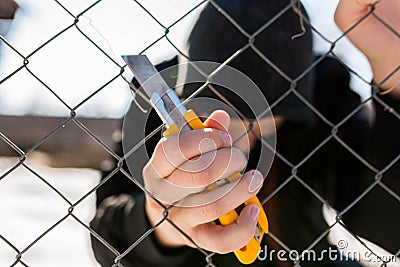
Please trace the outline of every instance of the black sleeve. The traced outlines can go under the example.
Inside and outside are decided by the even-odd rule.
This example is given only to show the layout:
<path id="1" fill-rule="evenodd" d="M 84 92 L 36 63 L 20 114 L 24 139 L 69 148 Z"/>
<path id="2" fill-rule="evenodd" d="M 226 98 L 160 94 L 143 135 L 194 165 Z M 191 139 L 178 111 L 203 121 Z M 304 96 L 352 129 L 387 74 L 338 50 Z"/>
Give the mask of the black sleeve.
<path id="1" fill-rule="evenodd" d="M 195 248 L 184 247 L 171 249 L 161 246 L 157 241 L 156 237 L 151 233 L 147 234 L 151 227 L 147 219 L 144 209 L 144 203 L 145 199 L 143 194 L 133 195 L 120 194 L 122 195 L 108 197 L 99 206 L 95 217 L 91 222 L 90 227 L 104 239 L 108 243 L 121 254 L 129 249 L 130 252 L 119 261 L 126 267 L 184 267 L 188 266 L 195 267 L 202 267 L 207 266 L 207 256 Z M 95 254 L 96 260 L 104 267 L 112 267 L 118 254 L 114 253 L 97 239 L 92 234 L 91 238 L 92 248 Z M 235 257 L 233 253 L 229 253 L 224 255 L 214 255 L 210 261 L 216 266 L 242 267 L 243 266 Z M 270 267 L 275 266 L 273 262 L 256 260 L 253 264 L 247 265 L 250 267 Z M 134 246 L 131 251 L 130 246 Z"/>
<path id="2" fill-rule="evenodd" d="M 185 266 L 189 259 L 198 258 L 198 265 L 194 264 L 190 266 L 204 266 L 204 257 L 195 249 L 184 247 L 176 249 L 168 249 L 159 245 L 153 233 L 146 236 L 146 234 L 151 228 L 146 216 L 144 209 L 144 195 L 140 194 L 134 196 L 130 195 L 123 194 L 109 197 L 102 202 L 97 211 L 96 215 L 90 224 L 91 228 L 103 238 L 120 253 L 123 253 L 133 245 L 135 246 L 120 262 L 125 266 L 146 267 L 159 266 L 170 267 Z M 103 266 L 112 266 L 118 256 L 92 235 L 91 237 L 92 245 L 97 261 Z M 135 242 L 138 242 L 137 246 Z"/>
<path id="3" fill-rule="evenodd" d="M 400 99 L 392 97 L 389 95 L 376 95 L 373 100 L 375 111 L 375 118 L 370 136 L 367 140 L 367 154 L 366 159 L 380 174 L 380 176 L 374 171 L 367 169 L 362 181 L 362 188 L 366 188 L 378 180 L 381 182 L 374 187 L 349 211 L 357 215 L 355 220 L 349 223 L 350 229 L 355 233 L 377 244 L 393 254 L 399 250 L 400 231 L 397 230 L 400 223 L 400 202 L 397 200 L 400 195 L 400 161 L 398 160 L 400 149 L 400 144 L 399 140 L 400 132 Z M 377 211 L 377 216 L 371 216 L 371 211 Z"/>
<path id="4" fill-rule="evenodd" d="M 375 116 L 375 120 L 370 139 L 369 138 L 368 156 L 371 161 L 377 168 L 381 169 L 385 167 L 398 156 L 400 149 L 400 144 L 399 140 L 400 132 L 400 99 L 392 97 L 389 95 L 377 95 L 374 100 Z M 387 176 L 395 176 L 399 177 L 400 172 L 399 161 L 387 172 Z"/>

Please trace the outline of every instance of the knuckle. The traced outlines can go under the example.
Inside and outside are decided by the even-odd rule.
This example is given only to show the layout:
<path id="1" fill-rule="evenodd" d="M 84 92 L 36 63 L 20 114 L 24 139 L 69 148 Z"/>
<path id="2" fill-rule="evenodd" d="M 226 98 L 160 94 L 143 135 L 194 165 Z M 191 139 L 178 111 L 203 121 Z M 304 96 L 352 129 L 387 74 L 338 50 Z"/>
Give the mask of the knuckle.
<path id="1" fill-rule="evenodd" d="M 241 149 L 234 147 L 232 147 L 232 153 L 231 157 L 233 158 L 233 157 L 237 158 L 238 162 L 238 168 L 239 166 L 241 170 L 242 169 L 247 166 L 247 158 L 245 154 Z"/>
<path id="2" fill-rule="evenodd" d="M 162 151 L 165 146 L 170 142 L 171 138 L 172 137 L 165 138 L 167 137 L 164 137 L 160 139 L 156 146 L 154 151 L 160 151 L 160 150 Z"/>
<path id="3" fill-rule="evenodd" d="M 148 205 L 151 209 L 156 210 L 158 212 L 162 212 L 164 211 L 164 207 L 154 199 L 151 196 L 147 195 L 146 196 L 146 201 Z"/>
<path id="4" fill-rule="evenodd" d="M 142 170 L 142 175 L 144 180 L 146 180 L 150 178 L 151 178 L 153 171 L 154 167 L 153 169 L 152 163 L 150 160 L 144 167 Z"/>
<path id="5" fill-rule="evenodd" d="M 157 143 L 157 144 L 155 148 L 151 158 L 150 160 L 153 161 L 157 162 L 166 158 L 167 157 L 165 154 L 168 149 L 166 149 L 168 144 L 168 141 L 164 138 Z"/>
<path id="6" fill-rule="evenodd" d="M 217 139 L 216 132 L 217 131 L 213 130 L 211 131 L 207 130 L 202 131 L 204 132 L 204 138 L 212 139 L 213 140 Z"/>
<path id="7" fill-rule="evenodd" d="M 232 152 L 232 153 L 243 156 L 244 158 L 245 156 L 244 152 L 242 152 L 239 148 L 235 147 L 233 147 L 231 148 Z"/>
<path id="8" fill-rule="evenodd" d="M 142 175 L 145 176 L 149 173 L 149 169 L 151 164 L 151 161 L 149 161 L 144 167 L 142 171 Z"/>
<path id="9" fill-rule="evenodd" d="M 144 167 L 142 170 L 142 176 L 145 181 L 153 180 L 159 178 L 163 178 L 162 174 L 158 171 L 156 167 L 154 166 L 152 161 L 149 161 Z"/>

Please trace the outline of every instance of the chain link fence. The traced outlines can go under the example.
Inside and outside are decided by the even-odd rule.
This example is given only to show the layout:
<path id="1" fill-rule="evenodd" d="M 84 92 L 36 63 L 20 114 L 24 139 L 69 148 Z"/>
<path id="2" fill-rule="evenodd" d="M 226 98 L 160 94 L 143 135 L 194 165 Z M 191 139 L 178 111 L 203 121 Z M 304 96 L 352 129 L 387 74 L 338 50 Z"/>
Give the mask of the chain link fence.
<path id="1" fill-rule="evenodd" d="M 373 85 L 369 79 L 361 76 L 356 68 L 348 67 L 335 52 L 337 44 L 366 18 L 372 16 L 379 20 L 399 38 L 399 33 L 394 30 L 382 19 L 375 14 L 373 5 L 368 14 L 335 41 L 325 37 L 323 32 L 318 31 L 299 8 L 299 1 L 292 1 L 283 9 L 254 32 L 249 32 L 216 2 L 210 0 L 199 2 L 173 22 L 167 25 L 161 22 L 159 17 L 147 9 L 145 3 L 135 0 L 131 8 L 143 10 L 150 19 L 157 23 L 164 33 L 144 46 L 140 54 L 144 54 L 159 42 L 167 41 L 176 53 L 190 61 L 190 57 L 169 38 L 170 29 L 181 22 L 188 16 L 202 8 L 206 3 L 210 4 L 238 30 L 249 41 L 241 47 L 237 47 L 234 54 L 226 58 L 222 65 L 228 65 L 246 51 L 251 50 L 267 65 L 273 69 L 288 82 L 289 86 L 286 92 L 270 104 L 272 111 L 287 97 L 294 96 L 299 100 L 317 117 L 317 121 L 327 130 L 322 138 L 316 138 L 314 144 L 302 157 L 301 161 L 294 161 L 278 148 L 275 152 L 276 158 L 291 171 L 286 177 L 280 177 L 279 181 L 261 201 L 265 206 L 290 185 L 296 184 L 300 191 L 312 198 L 327 210 L 336 209 L 326 225 L 325 230 L 316 235 L 313 240 L 307 240 L 308 245 L 301 250 L 313 250 L 336 229 L 340 228 L 361 247 L 377 257 L 377 262 L 382 266 L 392 266 L 393 260 L 400 255 L 400 243 L 397 239 L 397 249 L 390 251 L 395 258 L 385 258 L 376 246 L 381 245 L 377 239 L 367 242 L 359 236 L 357 229 L 349 229 L 342 219 L 359 204 L 372 191 L 379 188 L 391 202 L 392 206 L 376 206 L 381 209 L 388 210 L 394 215 L 399 214 L 399 205 L 400 201 L 399 190 L 385 180 L 386 174 L 398 164 L 400 156 L 399 151 L 395 151 L 394 156 L 382 166 L 376 166 L 340 134 L 343 127 L 374 101 L 377 108 L 383 109 L 392 122 L 398 125 L 400 121 L 400 114 L 381 95 L 378 87 Z M 175 206 L 165 208 L 165 218 L 145 233 L 124 251 L 119 251 L 97 232 L 90 227 L 89 222 L 81 219 L 75 212 L 77 207 L 100 188 L 117 173 L 121 173 L 142 190 L 146 190 L 136 177 L 132 176 L 123 166 L 125 155 L 119 156 L 115 149 L 99 138 L 97 133 L 88 128 L 79 116 L 81 109 L 117 79 L 128 82 L 126 65 L 122 65 L 108 52 L 96 43 L 80 26 L 80 21 L 88 12 L 95 11 L 105 0 L 96 1 L 79 12 L 71 11 L 63 1 L 53 1 L 70 19 L 70 24 L 62 28 L 54 35 L 28 54 L 23 53 L 4 37 L 0 36 L 2 44 L 19 56 L 20 62 L 15 70 L 0 78 L 0 84 L 7 87 L 7 81 L 24 69 L 69 111 L 70 116 L 61 122 L 39 139 L 28 149 L 23 150 L 13 140 L 13 136 L 7 136 L 1 128 L 0 139 L 18 155 L 19 159 L 11 168 L 0 170 L 0 188 L 10 175 L 20 169 L 25 169 L 34 176 L 67 205 L 64 215 L 58 219 L 33 240 L 27 240 L 27 245 L 19 248 L 5 232 L 0 232 L 0 242 L 15 252 L 15 259 L 10 259 L 9 266 L 32 266 L 23 256 L 66 220 L 73 219 L 79 226 L 105 246 L 115 257 L 113 266 L 124 266 L 124 258 L 155 230 L 160 224 L 171 223 L 167 212 Z M 33 152 L 55 134 L 63 131 L 67 125 L 76 125 L 80 130 L 82 135 L 89 135 L 96 144 L 109 154 L 117 163 L 116 167 L 100 182 L 74 201 L 52 183 L 53 179 L 41 175 L 27 164 L 27 160 Z M 49 45 L 70 32 L 75 32 L 91 43 L 93 52 L 103 54 L 104 64 L 112 64 L 115 68 L 115 75 L 97 88 L 93 93 L 83 98 L 75 105 L 71 105 L 63 99 L 62 95 L 30 68 L 37 53 L 45 53 Z M 310 73 L 327 57 L 333 57 L 358 79 L 372 88 L 372 94 L 334 122 L 311 101 L 303 96 L 297 89 L 298 82 L 305 76 Z M 269 27 L 284 14 L 289 11 L 298 13 L 300 29 L 297 39 L 301 37 L 306 26 L 311 28 L 313 33 L 329 43 L 331 48 L 318 58 L 297 77 L 290 77 L 259 48 L 256 41 L 259 34 Z M 322 151 L 333 143 L 344 150 L 347 155 L 373 177 L 365 187 L 358 187 L 355 197 L 338 208 L 333 206 L 329 191 L 317 186 L 301 172 L 302 168 L 319 156 Z M 266 237 L 270 242 L 289 253 L 297 245 L 289 244 L 272 228 Z M 204 256 L 206 266 L 219 266 L 212 261 L 215 254 L 196 247 Z M 187 99 L 195 98 L 202 90 L 211 90 L 218 94 L 218 90 L 206 83 Z M 354 195 L 348 187 L 348 180 L 335 181 L 344 193 Z M 334 168 L 335 154 L 332 154 L 330 160 L 318 168 Z M 299 257 L 290 261 L 292 266 L 300 266 L 305 259 Z M 136 148 L 144 145 L 157 131 L 153 133 L 137 144 Z M 379 209 L 370 212 L 370 217 L 379 217 L 381 213 Z M 262 144 L 271 148 L 267 141 L 254 133 Z M 225 98 L 221 98 L 226 104 L 236 110 L 235 105 Z M 239 111 L 239 115 L 251 125 L 253 120 L 248 118 Z M 315 210 L 311 216 L 318 216 L 323 219 L 321 210 Z M 289 222 L 294 224 L 299 223 L 306 218 L 298 218 L 298 222 Z M 399 231 L 395 228 L 389 230 L 394 233 Z M 292 198 L 292 206 L 297 201 Z M 251 126 L 247 132 L 253 131 Z M 386 240 L 393 237 L 385 236 Z M 272 220 L 273 214 L 268 217 Z"/>

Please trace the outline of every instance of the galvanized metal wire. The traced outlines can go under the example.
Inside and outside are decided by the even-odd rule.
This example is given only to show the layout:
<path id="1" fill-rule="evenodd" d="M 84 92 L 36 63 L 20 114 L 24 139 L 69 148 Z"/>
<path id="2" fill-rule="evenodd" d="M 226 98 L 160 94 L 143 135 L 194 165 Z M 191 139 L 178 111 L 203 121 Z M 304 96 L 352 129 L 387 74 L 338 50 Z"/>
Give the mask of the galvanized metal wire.
<path id="1" fill-rule="evenodd" d="M 171 223 L 204 255 L 207 266 L 216 266 L 212 261 L 214 253 L 203 250 L 193 240 L 168 218 L 168 213 L 174 206 L 166 207 L 145 189 L 138 178 L 133 176 L 123 168 L 123 162 L 128 156 L 146 143 L 148 139 L 161 130 L 161 126 L 154 132 L 142 140 L 127 154 L 120 156 L 107 145 L 78 118 L 79 109 L 116 79 L 127 79 L 123 76 L 127 65 L 121 65 L 108 53 L 99 46 L 80 26 L 80 18 L 90 11 L 98 8 L 102 0 L 97 1 L 78 13 L 71 12 L 61 1 L 54 0 L 70 18 L 70 24 L 40 45 L 30 53 L 24 54 L 4 37 L 0 36 L 1 44 L 10 48 L 19 56 L 21 63 L 15 70 L 1 78 L 0 84 L 4 83 L 22 70 L 26 70 L 34 78 L 64 106 L 69 110 L 70 116 L 55 127 L 28 149 L 23 150 L 14 142 L 12 136 L 7 136 L 0 132 L 0 139 L 19 155 L 19 160 L 10 168 L 0 174 L 0 183 L 19 168 L 24 168 L 36 177 L 38 183 L 42 183 L 46 186 L 65 202 L 69 207 L 62 216 L 36 238 L 29 241 L 27 247 L 16 247 L 11 240 L 7 238 L 7 233 L 0 233 L 0 241 L 10 247 L 15 253 L 15 260 L 8 266 L 30 266 L 28 262 L 24 262 L 24 255 L 42 239 L 68 218 L 75 220 L 79 225 L 100 242 L 115 256 L 114 266 L 123 266 L 121 260 L 145 239 L 160 225 L 164 223 Z M 400 153 L 383 168 L 375 166 L 348 144 L 340 136 L 340 127 L 350 120 L 357 112 L 374 100 L 388 112 L 387 116 L 392 116 L 400 122 L 400 116 L 398 112 L 380 98 L 379 90 L 375 90 L 370 97 L 336 123 L 332 122 L 325 116 L 308 100 L 297 90 L 297 82 L 312 71 L 319 62 L 328 56 L 334 57 L 361 80 L 370 86 L 374 86 L 368 79 L 361 76 L 356 69 L 349 68 L 335 53 L 335 45 L 369 16 L 376 18 L 399 38 L 400 35 L 374 12 L 374 8 L 357 23 L 340 37 L 335 40 L 331 40 L 322 33 L 317 30 L 307 18 L 299 16 L 301 23 L 310 27 L 312 31 L 331 45 L 331 49 L 296 77 L 291 77 L 282 70 L 257 47 L 256 40 L 258 35 L 289 10 L 298 10 L 298 1 L 293 1 L 271 19 L 267 21 L 255 32 L 247 32 L 241 25 L 213 0 L 208 0 L 201 1 L 191 9 L 169 25 L 165 25 L 139 1 L 134 0 L 137 9 L 141 9 L 164 30 L 163 34 L 143 48 L 141 55 L 162 40 L 167 41 L 176 52 L 190 61 L 190 57 L 178 48 L 169 37 L 169 30 L 190 14 L 200 9 L 203 4 L 208 2 L 240 32 L 249 41 L 241 47 L 237 47 L 235 53 L 226 58 L 222 66 L 227 65 L 247 50 L 252 50 L 264 63 L 273 69 L 290 84 L 286 92 L 270 105 L 272 109 L 290 95 L 294 95 L 320 119 L 332 131 L 299 162 L 292 162 L 281 153 L 273 148 L 265 139 L 259 136 L 250 128 L 248 131 L 254 133 L 263 144 L 274 152 L 279 159 L 291 169 L 291 174 L 287 177 L 267 196 L 261 200 L 263 204 L 267 204 L 272 198 L 278 194 L 291 182 L 295 182 L 313 196 L 323 205 L 331 207 L 330 203 L 323 194 L 316 189 L 297 172 L 305 163 L 331 140 L 335 140 L 355 158 L 368 169 L 375 174 L 375 180 L 344 208 L 337 212 L 337 218 L 335 224 L 329 226 L 304 249 L 310 250 L 317 246 L 319 242 L 329 234 L 330 229 L 337 224 L 346 227 L 340 219 L 367 195 L 374 187 L 380 187 L 396 201 L 400 203 L 400 197 L 395 190 L 385 183 L 384 174 L 395 164 L 399 162 Z M 164 218 L 152 227 L 124 251 L 119 251 L 110 244 L 100 235 L 74 213 L 75 208 L 89 196 L 93 194 L 117 173 L 121 173 L 129 179 L 165 209 Z M 82 135 L 88 135 L 118 163 L 108 176 L 84 194 L 76 201 L 71 201 L 46 178 L 36 172 L 24 161 L 44 142 L 68 124 L 75 124 L 82 131 Z M 69 105 L 55 90 L 30 68 L 30 62 L 36 60 L 32 57 L 39 51 L 46 53 L 47 45 L 70 31 L 78 32 L 91 43 L 92 49 L 103 55 L 104 60 L 112 63 L 119 69 L 112 78 L 74 106 Z M 233 104 L 219 93 L 217 89 L 211 83 L 207 82 L 185 100 L 193 99 L 204 90 L 211 90 L 251 125 L 253 120 L 247 117 Z M 267 235 L 288 252 L 292 249 L 272 231 Z M 377 256 L 376 252 L 358 238 L 357 234 L 347 229 L 348 233 L 360 241 L 361 245 Z M 193 65 L 208 81 L 211 76 L 218 74 L 221 68 L 208 75 Z M 292 263 L 294 267 L 301 264 L 302 258 Z M 400 249 L 395 255 L 400 255 Z M 399 209 L 392 212 L 399 213 Z"/>

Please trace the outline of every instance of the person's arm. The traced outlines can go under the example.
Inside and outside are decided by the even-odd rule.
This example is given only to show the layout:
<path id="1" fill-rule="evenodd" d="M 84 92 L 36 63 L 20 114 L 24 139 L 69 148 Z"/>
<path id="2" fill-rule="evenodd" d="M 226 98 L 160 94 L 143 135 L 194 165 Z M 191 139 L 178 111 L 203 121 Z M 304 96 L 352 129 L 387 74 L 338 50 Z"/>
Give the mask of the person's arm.
<path id="1" fill-rule="evenodd" d="M 376 168 L 383 171 L 387 166 L 391 167 L 382 172 L 385 185 L 395 191 L 400 187 L 399 177 L 400 173 L 400 167 L 398 163 L 391 164 L 398 155 L 400 148 L 398 140 L 400 133 L 400 124 L 398 118 L 391 113 L 400 111 L 400 69 L 384 82 L 387 76 L 399 67 L 400 63 L 400 0 L 381 0 L 376 5 L 374 12 L 377 16 L 391 26 L 391 30 L 384 25 L 378 19 L 371 15 L 347 34 L 351 42 L 368 57 L 373 73 L 373 83 L 378 84 L 383 92 L 372 100 L 375 107 L 375 119 L 368 137 L 366 159 Z M 384 190 L 373 190 L 362 201 L 361 203 L 352 209 L 352 213 L 356 215 L 356 219 L 347 222 L 349 228 L 359 235 L 372 241 L 388 250 L 393 252 L 398 250 L 399 233 L 392 230 L 398 227 L 400 220 L 396 213 L 389 209 L 384 210 L 379 217 L 370 216 L 370 213 L 366 212 L 365 207 L 374 210 L 384 207 L 392 207 L 395 202 Z M 371 11 L 371 5 L 377 0 L 341 0 L 336 11 L 336 22 L 342 31 L 346 31 L 360 19 Z M 366 184 L 370 184 L 369 175 Z M 368 225 L 364 222 L 368 220 Z M 375 231 L 380 228 L 379 232 Z"/>
<path id="2" fill-rule="evenodd" d="M 400 11 L 400 1 L 396 0 L 383 0 L 379 1 L 373 0 L 340 0 L 335 15 L 335 19 L 336 23 L 343 32 L 347 31 L 367 15 L 371 10 L 371 5 L 378 2 L 375 6 L 375 10 L 373 12 L 377 17 L 371 14 L 346 34 L 350 41 L 362 52 L 363 52 L 370 62 L 374 78 L 374 83 L 379 84 L 382 90 L 392 90 L 391 96 L 400 97 L 400 70 L 398 69 L 400 65 L 400 40 L 399 36 L 400 28 L 400 21 L 399 17 Z M 397 70 L 392 76 L 388 77 L 391 73 Z"/>
<path id="3" fill-rule="evenodd" d="M 169 218 L 181 227 L 199 246 L 223 253 L 229 252 L 246 244 L 254 232 L 257 216 L 251 216 L 252 204 L 241 212 L 239 223 L 229 227 L 216 226 L 213 221 L 217 218 L 257 193 L 262 184 L 250 184 L 254 177 L 263 178 L 258 172 L 250 172 L 245 174 L 241 181 L 231 193 L 219 200 L 205 206 L 189 208 L 175 207 L 169 211 Z M 95 217 L 91 223 L 91 228 L 121 253 L 140 238 L 147 231 L 159 222 L 164 217 L 164 209 L 157 204 L 149 197 L 145 198 L 143 193 L 132 194 L 120 192 L 104 198 L 99 205 Z M 126 266 L 186 266 L 188 260 L 203 267 L 204 255 L 199 252 L 190 241 L 185 238 L 166 221 L 161 226 L 157 227 L 153 233 L 142 240 L 122 261 Z M 204 179 L 200 179 L 203 172 L 203 178 L 216 179 L 223 172 L 233 172 L 244 168 L 246 162 L 241 151 L 231 147 L 231 138 L 221 129 L 229 124 L 229 118 L 225 112 L 217 112 L 205 124 L 209 128 L 205 130 L 195 130 L 181 134 L 184 154 L 188 153 L 187 148 L 195 148 L 195 152 L 204 139 L 213 141 L 211 151 L 222 150 L 232 157 L 218 156 L 215 160 L 218 164 L 212 164 L 202 172 L 197 173 L 199 182 L 209 183 Z M 156 168 L 175 160 L 174 155 L 175 149 L 162 149 L 168 146 L 175 137 L 171 136 L 162 140 L 163 145 L 158 145 L 150 161 L 143 172 L 146 187 L 157 195 L 159 186 L 151 184 L 162 179 L 178 182 L 183 181 L 193 181 L 192 174 L 174 168 L 171 174 L 166 177 L 158 177 L 151 169 Z M 117 256 L 92 235 L 92 246 L 97 260 L 104 266 L 111 266 Z M 223 238 L 230 238 L 235 242 L 222 242 Z M 172 195 L 172 191 L 167 191 L 168 196 Z M 165 172 L 165 167 L 160 169 Z M 228 160 L 228 166 L 224 166 Z M 119 179 L 125 177 L 115 177 Z M 200 146 L 204 149 L 208 148 Z"/>
<path id="4" fill-rule="evenodd" d="M 98 208 L 95 218 L 91 222 L 90 226 L 94 230 L 120 253 L 122 253 L 126 250 L 144 235 L 151 227 L 147 219 L 144 209 L 144 194 L 130 195 L 124 194 L 107 197 Z M 160 266 L 169 267 L 186 266 L 188 259 L 199 258 L 197 262 L 201 263 L 203 255 L 197 250 L 185 247 L 174 249 L 169 249 L 159 244 L 153 234 L 151 234 L 139 242 L 132 251 L 122 258 L 121 262 L 124 266 L 147 267 Z M 118 256 L 92 235 L 91 237 L 92 247 L 98 262 L 103 266 L 112 266 Z M 193 266 L 203 266 L 194 264 Z"/>

